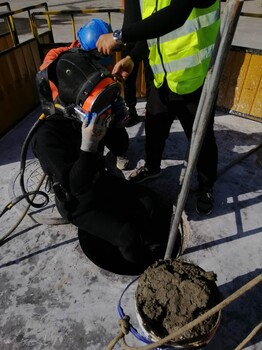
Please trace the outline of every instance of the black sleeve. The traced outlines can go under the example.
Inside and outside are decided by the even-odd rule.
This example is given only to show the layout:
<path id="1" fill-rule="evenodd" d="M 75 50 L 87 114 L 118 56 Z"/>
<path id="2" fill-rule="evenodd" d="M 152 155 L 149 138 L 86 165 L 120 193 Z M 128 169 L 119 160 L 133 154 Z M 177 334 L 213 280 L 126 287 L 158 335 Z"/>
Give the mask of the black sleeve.
<path id="1" fill-rule="evenodd" d="M 44 125 L 38 129 L 32 141 L 32 145 L 33 151 L 40 163 L 45 173 L 52 176 L 54 181 L 60 183 L 65 190 L 74 195 L 81 193 L 86 190 L 92 185 L 94 177 L 97 171 L 96 164 L 96 153 L 84 152 L 80 150 L 81 138 L 81 129 L 77 130 L 73 128 L 70 122 L 53 121 L 45 121 Z"/>
<path id="2" fill-rule="evenodd" d="M 126 0 L 125 4 L 124 24 L 122 29 L 123 41 L 126 42 L 132 42 L 160 37 L 161 36 L 173 30 L 182 26 L 190 14 L 194 7 L 200 7 L 205 8 L 211 6 L 216 0 L 171 0 L 170 5 L 156 12 L 152 13 L 152 15 L 141 21 L 141 14 L 139 0 Z M 126 15 L 129 20 L 125 20 Z"/>
<path id="3" fill-rule="evenodd" d="M 140 4 L 139 0 L 125 0 L 125 7 L 124 14 L 123 27 L 126 27 L 132 24 L 141 20 Z"/>
<path id="4" fill-rule="evenodd" d="M 133 46 L 132 44 L 132 48 L 128 53 L 128 54 L 132 59 L 135 63 L 141 62 L 140 61 L 148 58 L 149 51 L 148 46 L 146 41 L 137 41 Z"/>
<path id="5" fill-rule="evenodd" d="M 131 57 L 135 63 L 137 63 L 142 60 L 147 58 L 148 56 L 148 46 L 146 40 L 141 41 L 129 42 L 128 43 L 124 49 L 123 50 L 123 51 L 126 57 L 126 55 L 132 56 Z M 125 0 L 125 7 L 124 16 L 123 27 L 127 27 L 132 24 L 141 21 L 141 17 L 140 6 L 139 0 Z"/>

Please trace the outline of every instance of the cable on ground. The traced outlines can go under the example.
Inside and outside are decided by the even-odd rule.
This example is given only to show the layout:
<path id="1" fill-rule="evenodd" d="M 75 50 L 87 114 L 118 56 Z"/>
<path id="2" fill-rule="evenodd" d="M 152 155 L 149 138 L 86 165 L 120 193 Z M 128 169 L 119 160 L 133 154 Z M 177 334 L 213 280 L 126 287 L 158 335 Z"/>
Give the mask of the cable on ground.
<path id="1" fill-rule="evenodd" d="M 31 205 L 29 202 L 27 206 L 24 210 L 21 216 L 12 228 L 0 238 L 0 244 L 3 243 L 6 238 L 11 235 L 14 231 L 19 225 L 25 217 L 27 214 L 31 206 Z M 41 178 L 35 191 L 29 192 L 28 191 L 27 195 L 32 195 L 32 202 L 39 193 L 39 190 L 41 187 L 43 183 L 46 176 L 44 173 L 43 176 Z M 10 202 L 4 209 L 0 216 L 1 217 L 6 211 L 11 209 L 13 206 L 15 202 L 15 204 L 17 203 L 21 200 L 25 198 L 25 194 L 21 196 L 17 197 L 14 202 Z M 41 193 L 40 193 L 41 195 L 43 194 Z"/>

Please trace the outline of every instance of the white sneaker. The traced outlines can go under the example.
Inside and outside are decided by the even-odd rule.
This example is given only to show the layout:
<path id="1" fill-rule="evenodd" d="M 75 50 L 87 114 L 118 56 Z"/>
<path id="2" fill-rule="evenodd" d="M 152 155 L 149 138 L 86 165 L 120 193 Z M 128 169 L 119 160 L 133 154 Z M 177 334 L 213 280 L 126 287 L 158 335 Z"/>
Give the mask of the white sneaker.
<path id="1" fill-rule="evenodd" d="M 120 170 L 125 170 L 127 167 L 129 163 L 129 161 L 127 157 L 125 156 L 117 156 L 116 165 L 116 167 Z"/>

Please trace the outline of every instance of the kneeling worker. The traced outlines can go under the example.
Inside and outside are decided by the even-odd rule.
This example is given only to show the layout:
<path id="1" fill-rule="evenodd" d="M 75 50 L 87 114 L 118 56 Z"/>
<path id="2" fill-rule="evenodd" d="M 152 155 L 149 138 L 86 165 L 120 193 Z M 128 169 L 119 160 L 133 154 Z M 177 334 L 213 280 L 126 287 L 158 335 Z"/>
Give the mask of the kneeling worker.
<path id="1" fill-rule="evenodd" d="M 36 131 L 33 140 L 33 150 L 43 169 L 51 180 L 56 197 L 57 208 L 62 216 L 77 227 L 88 236 L 104 241 L 118 251 L 123 260 L 132 266 L 140 266 L 144 269 L 155 260 L 163 257 L 168 236 L 172 210 L 171 204 L 160 199 L 158 194 L 137 184 L 129 182 L 125 179 L 110 174 L 105 168 L 103 160 L 103 149 L 109 133 L 118 130 L 126 116 L 126 108 L 124 102 L 119 98 L 120 92 L 120 85 L 113 78 L 110 72 L 99 63 L 96 55 L 79 48 L 74 48 L 63 53 L 47 67 L 49 71 L 48 78 L 56 85 L 58 93 L 55 108 Z"/>

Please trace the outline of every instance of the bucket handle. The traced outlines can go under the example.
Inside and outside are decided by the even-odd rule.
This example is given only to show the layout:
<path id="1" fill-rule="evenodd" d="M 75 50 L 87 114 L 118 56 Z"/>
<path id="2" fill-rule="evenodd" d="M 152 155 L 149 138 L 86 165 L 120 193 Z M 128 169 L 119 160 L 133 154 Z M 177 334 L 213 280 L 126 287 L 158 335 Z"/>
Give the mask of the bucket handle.
<path id="1" fill-rule="evenodd" d="M 126 316 L 121 305 L 122 298 L 128 289 L 134 282 L 138 280 L 139 276 L 136 278 L 128 284 L 121 294 L 121 296 L 120 296 L 117 308 L 119 315 L 123 320 L 125 316 Z M 130 323 L 129 324 L 129 328 L 131 333 L 139 340 L 147 344 L 152 344 L 153 342 L 149 339 L 143 335 L 138 332 L 134 326 Z M 156 348 L 156 350 L 162 350 L 165 348 Z"/>

